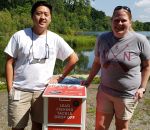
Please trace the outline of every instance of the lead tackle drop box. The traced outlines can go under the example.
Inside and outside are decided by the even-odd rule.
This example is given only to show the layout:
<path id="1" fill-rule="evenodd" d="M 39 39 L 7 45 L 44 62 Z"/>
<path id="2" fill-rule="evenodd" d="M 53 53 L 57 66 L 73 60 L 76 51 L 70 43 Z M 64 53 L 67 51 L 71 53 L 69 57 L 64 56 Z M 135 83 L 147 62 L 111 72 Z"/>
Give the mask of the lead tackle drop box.
<path id="1" fill-rule="evenodd" d="M 86 98 L 87 96 L 86 87 L 80 85 L 70 84 L 52 84 L 48 85 L 43 94 L 44 102 L 44 117 L 43 130 L 85 130 L 85 126 L 86 110 Z"/>

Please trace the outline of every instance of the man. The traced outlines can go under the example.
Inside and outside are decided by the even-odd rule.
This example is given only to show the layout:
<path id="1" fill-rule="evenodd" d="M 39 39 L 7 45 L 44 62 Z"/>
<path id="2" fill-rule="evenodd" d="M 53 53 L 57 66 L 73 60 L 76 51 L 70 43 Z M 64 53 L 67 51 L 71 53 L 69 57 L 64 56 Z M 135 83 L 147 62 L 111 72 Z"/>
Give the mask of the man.
<path id="1" fill-rule="evenodd" d="M 27 125 L 29 118 L 29 114 L 31 115 L 32 125 L 32 130 L 42 130 L 43 114 L 43 104 L 42 93 L 48 83 L 57 83 L 63 80 L 69 73 L 74 67 L 74 66 L 78 60 L 77 56 L 73 50 L 61 37 L 51 31 L 47 30 L 49 25 L 51 21 L 52 11 L 52 7 L 47 2 L 43 1 L 37 1 L 32 7 L 31 11 L 31 15 L 33 22 L 33 27 L 24 29 L 17 32 L 12 36 L 4 52 L 7 54 L 6 67 L 6 76 L 8 92 L 9 96 L 8 97 L 8 125 L 14 130 L 23 130 Z M 67 60 L 67 63 L 64 68 L 62 75 L 53 77 L 53 72 L 56 60 L 56 58 L 63 60 Z"/>

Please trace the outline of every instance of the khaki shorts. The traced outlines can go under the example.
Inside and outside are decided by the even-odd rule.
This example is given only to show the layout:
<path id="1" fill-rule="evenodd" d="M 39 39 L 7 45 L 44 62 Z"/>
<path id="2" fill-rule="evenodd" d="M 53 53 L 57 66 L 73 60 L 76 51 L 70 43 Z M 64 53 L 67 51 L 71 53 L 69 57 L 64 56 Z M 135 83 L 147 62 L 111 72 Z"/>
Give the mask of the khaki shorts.
<path id="1" fill-rule="evenodd" d="M 12 127 L 13 128 L 25 128 L 27 126 L 29 119 L 29 115 L 31 115 L 31 120 L 39 123 L 43 123 L 43 104 L 42 91 L 29 92 L 23 91 L 18 90 L 14 88 L 12 88 L 8 95 L 8 126 Z"/>
<path id="2" fill-rule="evenodd" d="M 97 94 L 97 111 L 100 112 L 109 113 L 116 116 L 119 119 L 123 120 L 127 120 L 131 119 L 131 118 L 138 103 L 139 102 L 134 100 L 136 99 L 130 98 L 121 98 L 115 97 L 105 93 L 100 90 Z"/>

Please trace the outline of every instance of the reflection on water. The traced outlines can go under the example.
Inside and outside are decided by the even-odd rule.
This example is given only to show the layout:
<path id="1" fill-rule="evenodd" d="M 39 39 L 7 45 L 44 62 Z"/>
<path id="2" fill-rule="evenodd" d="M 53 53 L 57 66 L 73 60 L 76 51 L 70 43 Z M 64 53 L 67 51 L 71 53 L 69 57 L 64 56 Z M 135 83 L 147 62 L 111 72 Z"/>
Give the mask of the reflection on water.
<path id="1" fill-rule="evenodd" d="M 94 58 L 94 50 L 90 51 L 82 51 L 82 53 L 83 55 L 88 57 L 88 62 L 86 68 L 89 69 L 93 66 L 92 65 Z"/>
<path id="2" fill-rule="evenodd" d="M 78 55 L 79 59 L 79 60 L 76 66 L 75 67 L 74 71 L 71 73 L 79 73 L 77 74 L 84 73 L 89 73 L 87 72 L 91 69 L 94 58 L 94 47 L 90 48 L 91 49 L 87 48 L 89 49 L 81 48 L 79 49 L 83 51 L 76 51 Z M 62 61 L 57 60 L 56 64 L 56 68 L 54 73 L 62 73 L 62 69 L 65 63 L 61 62 Z M 147 36 L 150 42 L 150 32 L 139 32 Z M 96 33 L 95 31 L 95 36 L 100 35 L 98 34 L 102 34 L 100 32 L 98 33 L 99 32 Z M 89 32 L 88 35 L 90 35 Z M 90 34 L 93 35 L 93 34 L 94 33 Z"/>

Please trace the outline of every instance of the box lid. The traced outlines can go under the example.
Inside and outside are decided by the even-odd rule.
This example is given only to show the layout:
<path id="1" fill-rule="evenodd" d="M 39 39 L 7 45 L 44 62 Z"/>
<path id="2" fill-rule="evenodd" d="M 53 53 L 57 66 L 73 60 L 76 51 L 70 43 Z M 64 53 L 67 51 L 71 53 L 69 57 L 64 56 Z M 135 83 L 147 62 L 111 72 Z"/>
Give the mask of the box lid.
<path id="1" fill-rule="evenodd" d="M 46 88 L 43 94 L 43 97 L 55 97 L 60 98 L 58 97 L 63 98 L 86 98 L 86 88 L 85 86 L 70 84 L 71 85 L 67 84 L 49 84 Z"/>

